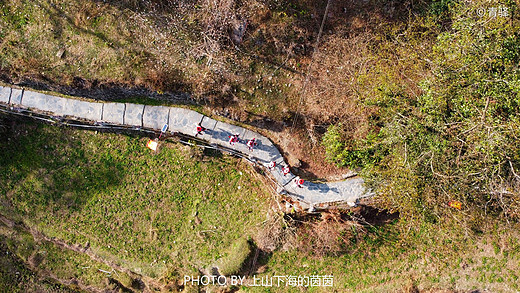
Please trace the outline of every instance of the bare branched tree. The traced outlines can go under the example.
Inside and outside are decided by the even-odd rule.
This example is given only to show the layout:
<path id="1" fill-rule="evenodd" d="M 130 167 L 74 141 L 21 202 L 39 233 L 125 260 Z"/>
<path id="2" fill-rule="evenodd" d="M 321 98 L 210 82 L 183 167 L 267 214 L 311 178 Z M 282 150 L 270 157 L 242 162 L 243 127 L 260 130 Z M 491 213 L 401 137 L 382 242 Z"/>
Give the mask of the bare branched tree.
<path id="1" fill-rule="evenodd" d="M 229 28 L 236 19 L 235 6 L 235 0 L 203 0 L 201 3 L 201 18 L 203 29 L 201 36 L 203 41 L 201 47 L 197 48 L 196 53 L 201 57 L 207 57 L 207 63 L 209 66 L 220 52 L 222 43 L 227 37 Z"/>

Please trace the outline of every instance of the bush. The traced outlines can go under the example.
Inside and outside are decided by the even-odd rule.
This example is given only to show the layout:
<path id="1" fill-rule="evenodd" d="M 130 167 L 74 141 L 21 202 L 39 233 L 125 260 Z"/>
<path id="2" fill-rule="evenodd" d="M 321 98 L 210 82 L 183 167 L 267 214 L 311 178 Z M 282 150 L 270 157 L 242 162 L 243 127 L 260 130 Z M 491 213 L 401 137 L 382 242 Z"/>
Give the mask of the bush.
<path id="1" fill-rule="evenodd" d="M 326 154 L 326 160 L 339 166 L 359 167 L 364 166 L 370 166 L 381 160 L 385 155 L 378 147 L 378 142 L 376 141 L 379 134 L 369 133 L 364 140 L 356 140 L 352 138 L 347 139 L 343 138 L 342 124 L 337 125 L 330 125 L 322 138 L 322 144 L 325 148 Z"/>
<path id="2" fill-rule="evenodd" d="M 243 238 L 238 238 L 231 246 L 225 256 L 218 261 L 218 267 L 220 275 L 231 275 L 239 272 L 240 271 L 251 252 L 252 251 L 251 246 L 247 239 Z"/>
<path id="3" fill-rule="evenodd" d="M 326 154 L 326 159 L 328 162 L 341 164 L 343 160 L 342 154 L 345 149 L 345 143 L 342 137 L 340 132 L 341 124 L 339 125 L 330 125 L 327 130 L 327 131 L 323 136 L 322 140 L 322 144 L 325 148 Z"/>

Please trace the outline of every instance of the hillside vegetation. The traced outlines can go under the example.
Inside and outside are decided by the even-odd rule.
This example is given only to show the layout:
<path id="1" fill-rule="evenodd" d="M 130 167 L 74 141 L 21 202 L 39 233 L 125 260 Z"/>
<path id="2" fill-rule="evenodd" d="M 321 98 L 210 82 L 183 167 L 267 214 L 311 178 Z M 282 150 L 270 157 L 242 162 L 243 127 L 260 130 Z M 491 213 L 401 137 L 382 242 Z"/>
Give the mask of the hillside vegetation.
<path id="1" fill-rule="evenodd" d="M 480 234 L 465 230 L 446 220 L 434 223 L 370 212 L 326 213 L 316 218 L 306 218 L 291 214 L 282 216 L 276 204 L 270 205 L 269 190 L 251 168 L 234 159 L 214 153 L 206 153 L 174 143 L 163 143 L 159 152 L 155 154 L 145 147 L 145 138 L 51 126 L 9 117 L 3 120 L 0 169 L 0 190 L 4 195 L 0 208 L 0 248 L 5 254 L 0 255 L 0 261 L 6 266 L 0 272 L 0 283 L 15 291 L 24 292 L 33 288 L 39 292 L 70 292 L 67 288 L 96 292 L 100 289 L 140 291 L 144 289 L 167 292 L 180 290 L 184 275 L 197 276 L 214 267 L 223 273 L 252 274 L 259 276 L 289 276 L 334 275 L 334 290 L 353 292 L 381 292 L 421 289 L 471 290 L 484 288 L 497 292 L 509 292 L 518 289 L 520 250 L 515 222 L 505 226 L 489 216 Z M 217 286 L 185 286 L 186 292 L 197 292 L 204 289 L 217 290 Z M 272 287 L 271 292 L 301 292 L 299 287 Z M 244 286 L 238 289 L 253 292 L 263 292 L 264 288 Z M 313 292 L 330 292 L 330 287 L 314 288 Z M 247 257 L 257 257 L 255 267 Z"/>
<path id="2" fill-rule="evenodd" d="M 361 103 L 371 111 L 366 135 L 360 137 L 352 136 L 346 124 L 338 124 L 330 126 L 323 140 L 329 159 L 341 165 L 362 167 L 374 188 L 379 191 L 382 206 L 399 210 L 402 216 L 433 222 L 453 217 L 466 228 L 480 231 L 487 215 L 505 220 L 518 221 L 520 197 L 520 119 L 520 34 L 520 23 L 517 18 L 512 18 L 516 11 L 513 3 L 460 3 L 445 1 L 443 5 L 438 7 L 438 16 L 435 23 L 416 20 L 409 28 L 394 36 L 398 44 L 396 54 L 404 58 L 403 63 L 413 63 L 423 66 L 427 75 L 418 80 L 416 93 L 406 82 L 384 83 L 377 88 L 378 92 L 364 98 Z M 440 21 L 449 28 L 440 30 L 429 42 L 426 38 L 421 40 L 421 47 L 428 45 L 431 49 L 419 54 L 406 55 L 406 49 L 414 39 L 414 30 L 423 29 L 422 35 L 430 35 L 440 26 Z M 490 7 L 506 7 L 510 17 L 499 16 L 490 17 L 488 13 Z M 452 213 L 446 205 L 452 200 L 463 202 L 463 212 Z M 481 8 L 486 13 L 481 16 L 475 12 Z"/>
<path id="3" fill-rule="evenodd" d="M 519 2 L 514 0 L 342 1 L 255 0 L 251 1 L 89 0 L 0 0 L 0 78 L 5 82 L 99 99 L 167 104 L 180 93 L 190 93 L 201 109 L 261 128 L 279 146 L 290 163 L 300 162 L 299 173 L 312 178 L 340 177 L 350 169 L 359 172 L 377 194 L 371 205 L 387 212 L 356 210 L 343 214 L 326 214 L 311 219 L 278 213 L 266 220 L 269 190 L 248 168 L 235 160 L 210 153 L 202 163 L 199 151 L 169 144 L 155 156 L 142 147 L 145 139 L 109 134 L 100 134 L 18 122 L 5 137 L 0 154 L 0 192 L 7 195 L 0 208 L 2 214 L 70 245 L 89 246 L 103 258 L 166 284 L 187 272 L 197 274 L 197 268 L 220 264 L 236 272 L 241 265 L 227 261 L 249 257 L 235 248 L 248 246 L 258 258 L 255 272 L 261 275 L 334 274 L 337 291 L 374 292 L 432 290 L 512 292 L 518 290 L 520 181 L 520 33 Z M 85 275 L 86 284 L 106 282 L 88 270 L 74 270 L 68 274 Z M 5 239 L 30 238 L 27 231 L 10 232 Z M 63 256 L 71 260 L 70 267 L 81 268 L 75 257 Z M 42 262 L 43 270 L 53 270 L 53 261 Z M 22 263 L 28 263 L 28 255 L 18 251 Z M 459 210 L 448 205 L 453 201 L 462 204 Z M 272 288 L 282 292 L 299 288 Z M 246 292 L 262 289 L 245 287 Z"/>

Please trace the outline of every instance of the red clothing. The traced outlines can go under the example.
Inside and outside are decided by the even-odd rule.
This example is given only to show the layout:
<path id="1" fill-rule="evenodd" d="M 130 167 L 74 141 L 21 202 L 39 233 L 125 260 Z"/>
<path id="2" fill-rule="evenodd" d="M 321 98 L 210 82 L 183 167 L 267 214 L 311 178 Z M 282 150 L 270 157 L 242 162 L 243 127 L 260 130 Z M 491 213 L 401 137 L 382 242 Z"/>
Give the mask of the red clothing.
<path id="1" fill-rule="evenodd" d="M 247 142 L 247 146 L 248 146 L 250 151 L 252 151 L 254 146 L 256 145 L 255 138 L 252 139 Z"/>
<path id="2" fill-rule="evenodd" d="M 294 182 L 296 186 L 301 188 L 304 182 L 304 180 L 299 177 L 296 177 L 294 180 Z"/>
<path id="3" fill-rule="evenodd" d="M 237 142 L 238 142 L 239 138 L 238 140 L 238 135 L 232 135 L 234 136 L 229 136 L 230 140 L 229 139 L 229 143 L 233 145 Z"/>
<path id="4" fill-rule="evenodd" d="M 290 168 L 287 166 L 282 168 L 282 172 L 284 176 L 288 174 L 290 172 Z"/>

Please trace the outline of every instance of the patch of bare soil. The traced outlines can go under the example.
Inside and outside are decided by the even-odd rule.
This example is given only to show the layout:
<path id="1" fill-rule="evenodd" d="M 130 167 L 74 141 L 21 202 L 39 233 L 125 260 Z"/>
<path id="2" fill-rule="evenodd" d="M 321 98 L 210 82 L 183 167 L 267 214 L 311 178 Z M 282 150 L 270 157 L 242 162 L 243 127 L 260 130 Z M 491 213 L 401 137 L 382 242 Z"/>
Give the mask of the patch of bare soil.
<path id="1" fill-rule="evenodd" d="M 292 172 L 310 179 L 324 179 L 330 181 L 340 180 L 352 175 L 352 171 L 346 168 L 338 167 L 325 161 L 325 148 L 318 143 L 313 144 L 311 140 L 300 130 L 295 130 L 288 127 L 282 131 L 270 137 L 277 145 L 289 164 L 293 167 Z"/>

